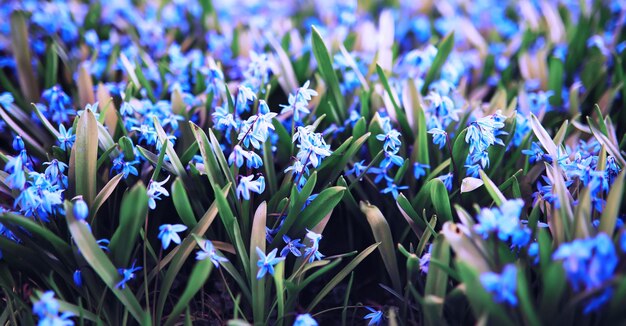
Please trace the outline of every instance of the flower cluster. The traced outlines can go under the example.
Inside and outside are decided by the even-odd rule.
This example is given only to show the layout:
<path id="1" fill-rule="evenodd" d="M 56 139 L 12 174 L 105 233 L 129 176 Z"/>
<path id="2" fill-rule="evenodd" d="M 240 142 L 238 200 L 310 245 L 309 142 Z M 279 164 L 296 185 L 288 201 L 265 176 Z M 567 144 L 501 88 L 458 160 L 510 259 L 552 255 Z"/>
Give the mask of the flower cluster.
<path id="1" fill-rule="evenodd" d="M 600 233 L 594 238 L 573 240 L 575 241 L 563 244 L 553 253 L 552 258 L 558 261 L 562 261 L 563 268 L 571 285 L 576 292 L 585 291 L 592 291 L 599 290 L 598 294 L 589 299 L 586 303 L 584 311 L 586 314 L 598 309 L 611 298 L 613 291 L 611 287 L 606 287 L 607 283 L 613 276 L 618 263 L 618 258 L 617 253 L 612 241 L 606 234 Z"/>

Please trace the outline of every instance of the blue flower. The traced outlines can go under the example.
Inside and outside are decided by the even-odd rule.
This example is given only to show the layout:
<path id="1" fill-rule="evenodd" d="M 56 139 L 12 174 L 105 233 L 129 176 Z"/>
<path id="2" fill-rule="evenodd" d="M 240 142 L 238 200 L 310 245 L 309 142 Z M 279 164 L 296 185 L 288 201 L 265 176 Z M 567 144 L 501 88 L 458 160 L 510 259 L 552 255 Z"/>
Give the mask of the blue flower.
<path id="1" fill-rule="evenodd" d="M 441 149 L 445 146 L 447 139 L 447 132 L 439 128 L 433 128 L 428 131 L 428 133 L 433 135 L 433 142 L 435 145 L 439 145 L 440 150 Z"/>
<path id="2" fill-rule="evenodd" d="M 170 242 L 174 242 L 176 244 L 180 244 L 181 240 L 180 236 L 177 233 L 185 231 L 187 228 L 187 226 L 180 224 L 174 224 L 176 225 L 168 224 L 164 224 L 159 227 L 160 233 L 159 231 L 158 237 L 162 242 L 163 249 L 168 249 Z"/>
<path id="3" fill-rule="evenodd" d="M 47 291 L 43 294 L 42 294 L 38 301 L 34 303 L 33 308 L 33 313 L 41 317 L 48 315 L 57 315 L 59 311 L 60 306 L 58 302 L 54 297 L 54 291 Z"/>
<path id="4" fill-rule="evenodd" d="M 56 185 L 62 188 L 67 188 L 67 177 L 63 174 L 68 165 L 55 159 L 50 162 L 44 162 L 43 165 L 48 167 L 44 170 L 45 177 L 52 185 Z"/>
<path id="5" fill-rule="evenodd" d="M 60 124 L 59 127 L 59 136 L 57 139 L 59 146 L 62 150 L 66 151 L 71 149 L 76 139 L 76 135 L 72 133 L 72 128 L 66 129 L 64 125 Z"/>
<path id="6" fill-rule="evenodd" d="M 149 198 L 148 201 L 148 206 L 152 209 L 156 209 L 156 200 L 160 200 L 162 195 L 169 196 L 169 192 L 162 186 L 169 181 L 170 175 L 164 181 L 158 182 L 154 180 L 151 180 L 147 189 L 147 194 Z"/>
<path id="7" fill-rule="evenodd" d="M 293 325 L 294 326 L 318 326 L 317 322 L 311 315 L 307 313 L 308 314 L 302 314 L 298 315 Z"/>
<path id="8" fill-rule="evenodd" d="M 541 146 L 536 142 L 532 142 L 531 147 L 531 149 L 526 149 L 521 151 L 524 155 L 528 155 L 530 164 L 534 164 L 534 163 L 542 161 L 542 160 L 548 163 L 552 163 L 552 158 L 542 150 Z"/>
<path id="9" fill-rule="evenodd" d="M 263 176 L 260 176 L 257 180 L 253 180 L 254 174 L 249 176 L 242 176 L 236 189 L 236 191 L 238 198 L 242 198 L 246 200 L 250 200 L 250 192 L 254 192 L 260 195 L 264 191 L 265 187 L 265 181 Z"/>
<path id="10" fill-rule="evenodd" d="M 203 246 L 201 246 L 201 251 L 196 252 L 196 260 L 203 260 L 209 258 L 216 268 L 219 268 L 219 264 L 222 262 L 227 262 L 228 259 L 217 254 L 217 253 L 211 241 L 206 240 Z"/>
<path id="11" fill-rule="evenodd" d="M 9 159 L 5 166 L 4 171 L 9 173 L 5 180 L 9 187 L 14 190 L 19 190 L 23 189 L 26 183 L 26 175 L 24 171 L 23 155 L 18 155 L 13 157 L 9 157 Z M 25 153 L 24 149 L 21 153 Z"/>
<path id="12" fill-rule="evenodd" d="M 327 145 L 323 138 L 322 134 L 313 132 L 313 126 L 308 126 L 304 127 L 298 127 L 292 138 L 292 142 L 299 141 L 298 147 L 299 151 L 296 156 L 305 166 L 309 164 L 315 168 L 319 166 L 323 158 L 330 156 L 332 153 L 330 150 L 330 145 Z"/>
<path id="13" fill-rule="evenodd" d="M 111 173 L 122 173 L 124 179 L 128 178 L 129 175 L 133 175 L 138 176 L 138 169 L 133 165 L 139 164 L 139 160 L 135 160 L 128 162 L 124 161 L 124 156 L 122 153 L 119 157 L 113 160 L 113 165 L 111 169 Z"/>
<path id="14" fill-rule="evenodd" d="M 74 325 L 73 321 L 69 319 L 69 318 L 75 315 L 70 312 L 65 312 L 59 315 L 59 310 L 60 306 L 58 302 L 54 297 L 54 292 L 47 290 L 33 306 L 33 313 L 39 317 L 39 326 L 67 326 Z"/>
<path id="15" fill-rule="evenodd" d="M 305 249 L 304 256 L 308 258 L 308 262 L 311 263 L 316 260 L 321 260 L 324 256 L 319 250 L 319 248 L 315 246 L 311 246 L 313 247 L 308 247 Z"/>
<path id="16" fill-rule="evenodd" d="M 71 106 L 71 100 L 69 96 L 63 91 L 59 85 L 57 85 L 45 90 L 42 94 L 42 99 L 48 103 L 48 108 L 43 111 L 44 116 L 49 119 L 58 124 L 70 122 L 69 114 L 74 114 L 74 110 Z"/>
<path id="17" fill-rule="evenodd" d="M 364 316 L 364 319 L 370 319 L 368 323 L 368 326 L 376 325 L 380 325 L 382 322 L 383 316 L 383 312 L 379 310 L 376 310 L 370 307 L 366 306 L 365 307 L 366 309 L 370 311 L 370 313 Z"/>
<path id="18" fill-rule="evenodd" d="M 319 242 L 322 238 L 322 235 L 313 231 L 306 229 L 307 233 L 306 232 L 306 237 L 310 240 L 311 244 L 313 247 L 317 247 L 319 246 Z"/>
<path id="19" fill-rule="evenodd" d="M 122 276 L 122 280 L 116 284 L 115 288 L 120 288 L 124 289 L 127 282 L 135 278 L 135 274 L 134 273 L 142 269 L 142 267 L 135 267 L 135 263 L 134 261 L 132 265 L 130 268 L 126 269 L 122 269 L 122 268 L 118 269 L 119 274 Z"/>
<path id="20" fill-rule="evenodd" d="M 604 233 L 599 233 L 595 238 L 579 239 L 573 241 L 573 242 L 561 244 L 551 257 L 555 260 L 559 260 L 563 261 L 563 266 L 570 282 L 576 291 L 581 288 L 592 289 L 603 285 L 603 282 L 611 278 L 618 262 L 616 251 L 610 238 Z"/>
<path id="21" fill-rule="evenodd" d="M 261 149 L 261 144 L 265 142 L 269 136 L 269 129 L 274 130 L 275 129 L 272 123 L 272 120 L 277 114 L 266 109 L 267 105 L 264 100 L 259 100 L 259 113 L 250 117 L 242 123 L 241 130 L 238 135 L 237 139 L 247 147 L 251 145 L 256 149 Z"/>
<path id="22" fill-rule="evenodd" d="M 355 175 L 353 176 L 358 177 L 367 169 L 367 165 L 365 164 L 365 160 L 362 160 L 362 161 L 354 163 L 352 168 L 346 171 L 345 173 L 346 177 L 348 175 Z"/>
<path id="23" fill-rule="evenodd" d="M 274 249 L 266 256 L 260 248 L 256 246 L 256 251 L 259 258 L 257 265 L 259 268 L 256 278 L 260 279 L 264 277 L 266 273 L 274 275 L 274 266 L 285 259 L 284 257 L 276 257 L 277 249 Z"/>
<path id="24" fill-rule="evenodd" d="M 428 252 L 424 253 L 419 259 L 419 268 L 422 273 L 427 274 L 429 269 L 429 266 L 431 258 L 431 252 L 432 246 L 429 246 L 429 248 Z"/>
<path id="25" fill-rule="evenodd" d="M 426 175 L 426 169 L 430 169 L 430 165 L 426 164 L 418 163 L 420 162 L 415 162 L 413 168 L 414 176 L 416 180 L 419 180 L 421 177 Z"/>
<path id="26" fill-rule="evenodd" d="M 387 152 L 393 153 L 397 153 L 401 144 L 399 137 L 401 136 L 400 132 L 394 129 L 390 129 L 386 134 L 380 134 L 376 136 L 376 140 L 383 141 L 383 149 Z"/>
<path id="27" fill-rule="evenodd" d="M 6 109 L 8 110 L 13 102 L 14 102 L 14 98 L 11 93 L 7 92 L 3 92 L 5 93 L 0 94 L 0 105 L 1 105 Z"/>
<path id="28" fill-rule="evenodd" d="M 410 188 L 407 186 L 398 186 L 394 183 L 392 182 L 388 182 L 387 185 L 387 187 L 382 190 L 381 189 L 381 193 L 391 193 L 393 196 L 396 200 L 400 190 L 404 190 Z"/>
<path id="29" fill-rule="evenodd" d="M 479 223 L 474 225 L 474 231 L 486 239 L 493 233 L 497 234 L 498 238 L 503 241 L 513 240 L 515 246 L 519 247 L 527 244 L 530 239 L 530 234 L 526 229 L 522 229 L 519 217 L 523 209 L 524 203 L 521 199 L 514 199 L 503 202 L 499 208 L 483 208 L 477 218 Z"/>
<path id="30" fill-rule="evenodd" d="M 22 139 L 20 136 L 15 136 L 13 142 L 12 141 L 12 146 L 15 151 L 19 152 L 25 149 L 23 140 Z"/>
<path id="31" fill-rule="evenodd" d="M 295 240 L 290 239 L 287 235 L 283 235 L 283 240 L 286 244 L 286 246 L 281 250 L 280 255 L 280 256 L 285 257 L 291 252 L 294 256 L 299 257 L 302 255 L 300 248 L 302 248 L 306 246 L 300 242 L 300 239 L 293 239 Z"/>
<path id="32" fill-rule="evenodd" d="M 515 265 L 510 264 L 505 266 L 501 274 L 490 272 L 483 273 L 480 277 L 481 284 L 482 284 L 486 291 L 492 294 L 494 299 L 498 303 L 506 303 L 516 307 L 518 300 L 516 295 L 517 283 L 517 271 Z"/>
<path id="33" fill-rule="evenodd" d="M 309 114 L 308 103 L 311 99 L 312 96 L 317 96 L 318 94 L 315 90 L 309 89 L 308 90 L 309 82 L 308 80 L 302 87 L 297 90 L 295 95 L 290 94 L 288 98 L 288 105 L 279 105 L 284 108 L 281 110 L 281 114 L 289 113 L 293 113 L 293 119 L 298 122 L 302 120 L 302 116 Z"/>
<path id="34" fill-rule="evenodd" d="M 86 203 L 80 195 L 79 198 L 75 200 L 73 208 L 73 212 L 74 216 L 77 220 L 83 220 L 87 218 L 89 214 L 89 208 Z"/>
<path id="35" fill-rule="evenodd" d="M 453 178 L 453 174 L 451 173 L 450 173 L 436 177 L 444 183 L 444 185 L 448 191 L 451 191 L 452 187 Z"/>
<path id="36" fill-rule="evenodd" d="M 82 274 L 80 270 L 78 268 L 73 274 L 73 280 L 77 287 L 82 287 Z"/>

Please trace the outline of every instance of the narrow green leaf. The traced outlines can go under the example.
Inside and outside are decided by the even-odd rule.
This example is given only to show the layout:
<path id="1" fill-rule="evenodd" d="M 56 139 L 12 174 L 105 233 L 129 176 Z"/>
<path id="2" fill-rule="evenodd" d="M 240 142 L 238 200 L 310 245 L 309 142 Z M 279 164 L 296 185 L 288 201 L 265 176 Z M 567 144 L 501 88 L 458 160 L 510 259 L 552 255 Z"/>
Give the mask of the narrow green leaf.
<path id="1" fill-rule="evenodd" d="M 403 132 L 403 136 L 407 136 L 408 138 L 407 142 L 412 143 L 413 141 L 413 133 L 408 121 L 405 113 L 401 107 L 397 100 L 398 98 L 395 92 L 391 87 L 385 74 L 382 68 L 379 64 L 376 64 L 377 73 L 392 103 L 396 117 L 401 128 Z"/>
<path id="2" fill-rule="evenodd" d="M 451 221 L 453 220 L 450 203 L 449 196 L 447 189 L 441 180 L 435 179 L 429 181 L 434 183 L 430 189 L 430 194 L 432 203 L 439 220 L 443 223 L 444 222 Z"/>
<path id="3" fill-rule="evenodd" d="M 123 172 L 115 176 L 108 181 L 107 184 L 103 187 L 95 198 L 93 203 L 90 208 L 90 215 L 92 218 L 95 217 L 99 209 L 105 201 L 106 201 L 116 188 L 123 176 Z"/>
<path id="4" fill-rule="evenodd" d="M 506 201 L 506 197 L 504 196 L 498 188 L 483 170 L 479 170 L 479 173 L 484 183 L 485 187 L 497 206 L 503 205 L 501 204 Z"/>
<path id="5" fill-rule="evenodd" d="M 16 10 L 11 14 L 10 21 L 11 48 L 13 53 L 13 58 L 16 65 L 19 84 L 26 101 L 36 103 L 39 101 L 40 94 L 37 80 L 32 68 L 32 58 L 30 48 L 31 42 L 29 38 L 27 12 L 20 10 Z"/>
<path id="6" fill-rule="evenodd" d="M 400 275 L 397 263 L 393 238 L 387 221 L 379 209 L 376 206 L 360 201 L 360 209 L 364 214 L 372 230 L 376 242 L 380 243 L 379 250 L 384 264 L 391 279 L 395 291 L 399 293 L 401 292 L 401 286 Z"/>
<path id="7" fill-rule="evenodd" d="M 610 236 L 614 233 L 617 218 L 620 214 L 620 208 L 624 190 L 624 181 L 626 173 L 626 169 L 624 169 L 615 179 L 607 197 L 606 204 L 601 216 L 599 230 L 600 232 L 604 232 Z"/>
<path id="8" fill-rule="evenodd" d="M 381 244 L 379 243 L 375 243 L 364 250 L 358 255 L 322 288 L 315 297 L 309 305 L 306 310 L 307 312 L 311 312 L 323 298 L 335 288 L 340 282 L 370 254 Z"/>
<path id="9" fill-rule="evenodd" d="M 438 51 L 428 72 L 424 80 L 424 83 L 420 92 L 424 95 L 426 94 L 430 85 L 435 79 L 438 75 L 440 71 L 447 59 L 453 48 L 454 44 L 454 31 L 442 39 L 438 47 Z"/>
<path id="10" fill-rule="evenodd" d="M 70 156 L 69 173 L 70 185 L 74 180 L 75 184 L 76 195 L 82 195 L 86 202 L 91 205 L 96 195 L 96 171 L 98 144 L 98 129 L 96 120 L 92 111 L 87 108 L 80 117 L 76 126 L 76 139 Z"/>
<path id="11" fill-rule="evenodd" d="M 66 200 L 65 203 L 66 219 L 68 223 L 68 227 L 76 244 L 84 258 L 135 319 L 139 322 L 144 319 L 144 313 L 139 303 L 128 286 L 123 289 L 116 286 L 121 278 L 116 268 L 96 242 L 87 225 L 75 219 L 72 212 L 72 206 L 70 202 Z"/>
<path id="12" fill-rule="evenodd" d="M 184 224 L 191 228 L 196 225 L 197 221 L 194 214 L 186 191 L 183 182 L 180 178 L 176 178 L 176 180 L 172 184 L 172 200 L 174 204 L 176 210 Z"/>
<path id="13" fill-rule="evenodd" d="M 206 259 L 197 262 L 192 271 L 190 276 L 187 279 L 187 284 L 181 296 L 177 298 L 175 306 L 170 313 L 165 325 L 168 326 L 173 325 L 183 311 L 189 304 L 193 298 L 200 290 L 208 279 L 213 267 L 212 261 L 210 259 Z"/>
<path id="14" fill-rule="evenodd" d="M 337 122 L 344 121 L 346 112 L 345 108 L 344 99 L 339 87 L 339 82 L 332 65 L 331 57 L 318 30 L 315 26 L 312 26 L 312 47 L 313 53 L 317 61 L 319 71 L 327 84 L 331 94 L 330 95 L 337 112 L 341 121 L 335 121 Z"/>
<path id="15" fill-rule="evenodd" d="M 168 141 L 167 136 L 160 123 L 157 117 L 153 117 L 153 121 L 157 134 L 159 140 L 161 144 L 165 144 L 167 142 L 166 152 L 173 167 L 177 176 L 184 177 L 186 176 L 186 171 L 173 147 L 172 143 Z"/>
<path id="16" fill-rule="evenodd" d="M 252 228 L 250 244 L 250 267 L 251 272 L 249 276 L 251 286 L 253 303 L 252 307 L 254 320 L 264 320 L 266 308 L 265 305 L 265 278 L 259 280 L 255 277 L 258 270 L 257 262 L 260 258 L 256 252 L 256 248 L 259 248 L 264 254 L 266 250 L 266 230 L 267 208 L 266 202 L 262 202 L 258 207 L 255 213 Z"/>
<path id="17" fill-rule="evenodd" d="M 119 225 L 110 240 L 109 249 L 112 254 L 114 261 L 120 266 L 128 266 L 136 240 L 147 216 L 148 208 L 148 197 L 146 187 L 139 181 L 134 187 L 124 195 L 120 208 Z"/>
<path id="18" fill-rule="evenodd" d="M 305 228 L 311 229 L 320 223 L 327 214 L 330 213 L 341 200 L 346 190 L 344 187 L 335 186 L 324 189 L 300 214 L 291 229 L 299 233 L 304 233 Z"/>

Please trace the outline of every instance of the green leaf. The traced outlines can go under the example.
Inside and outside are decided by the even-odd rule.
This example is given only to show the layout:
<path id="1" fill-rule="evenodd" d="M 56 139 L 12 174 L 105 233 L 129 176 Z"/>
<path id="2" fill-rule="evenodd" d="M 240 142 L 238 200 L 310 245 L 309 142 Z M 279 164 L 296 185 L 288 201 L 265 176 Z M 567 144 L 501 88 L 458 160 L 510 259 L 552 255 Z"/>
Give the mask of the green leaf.
<path id="1" fill-rule="evenodd" d="M 413 133 L 409 124 L 405 113 L 402 109 L 397 101 L 397 96 L 395 92 L 391 87 L 385 74 L 382 68 L 379 64 L 376 64 L 377 73 L 392 103 L 396 117 L 401 128 L 403 132 L 403 136 L 405 136 L 408 138 L 407 142 L 410 143 L 413 141 Z"/>
<path id="2" fill-rule="evenodd" d="M 43 114 L 37 105 L 33 104 L 32 105 L 33 109 L 39 119 L 47 130 L 58 139 L 60 135 L 56 128 L 51 124 Z"/>
<path id="3" fill-rule="evenodd" d="M 447 221 L 451 221 L 453 220 L 450 203 L 449 196 L 447 189 L 441 180 L 437 179 L 433 179 L 428 183 L 434 183 L 430 189 L 431 200 L 438 218 L 442 223 Z"/>
<path id="4" fill-rule="evenodd" d="M 245 248 L 238 222 L 234 215 L 228 202 L 225 196 L 218 187 L 214 183 L 213 188 L 214 193 L 219 215 L 226 230 L 230 240 L 234 245 L 238 256 L 243 266 L 246 275 L 250 275 L 250 271 L 248 259 L 248 255 Z"/>
<path id="5" fill-rule="evenodd" d="M 344 99 L 339 87 L 339 82 L 332 65 L 331 57 L 318 30 L 315 26 L 312 26 L 312 34 L 311 36 L 313 53 L 317 61 L 319 71 L 322 77 L 327 84 L 330 91 L 330 95 L 338 116 L 342 120 L 334 122 L 340 123 L 346 118 L 345 114 L 346 110 L 345 108 Z"/>
<path id="6" fill-rule="evenodd" d="M 253 303 L 252 307 L 254 320 L 264 320 L 266 308 L 265 305 L 265 278 L 259 279 L 255 278 L 258 271 L 257 261 L 260 259 L 255 248 L 259 248 L 264 254 L 266 250 L 266 230 L 267 208 L 266 202 L 262 202 L 258 207 L 255 213 L 252 228 L 250 244 L 250 266 L 249 268 L 251 272 L 249 276 L 251 286 Z"/>
<path id="7" fill-rule="evenodd" d="M 118 266 L 128 266 L 133 250 L 135 242 L 147 216 L 148 208 L 148 197 L 146 187 L 139 181 L 132 189 L 124 195 L 121 205 L 119 219 L 119 225 L 110 240 L 109 249 L 112 253 L 113 259 Z"/>
<path id="8" fill-rule="evenodd" d="M 432 320 L 429 321 L 434 322 L 442 318 L 443 306 L 443 299 L 447 293 L 448 277 L 447 271 L 436 264 L 431 264 L 426 277 L 426 283 L 424 291 L 425 297 L 432 296 L 442 299 L 440 304 L 432 304 L 427 306 L 428 310 L 432 309 L 435 310 L 424 315 Z M 450 246 L 443 235 L 438 235 L 433 242 L 431 250 L 431 259 L 439 261 L 446 267 L 450 264 Z"/>
<path id="9" fill-rule="evenodd" d="M 602 213 L 600 221 L 599 231 L 604 232 L 610 236 L 614 233 L 617 218 L 620 214 L 620 208 L 624 190 L 624 181 L 626 173 L 626 169 L 624 169 L 617 177 L 614 181 L 609 192 L 608 196 L 606 200 L 606 205 Z"/>
<path id="10" fill-rule="evenodd" d="M 53 87 L 57 82 L 58 61 L 58 57 L 56 47 L 57 46 L 55 42 L 50 42 L 48 45 L 45 57 L 46 57 L 45 70 L 45 79 L 44 85 L 45 89 Z"/>
<path id="11" fill-rule="evenodd" d="M 503 202 L 507 200 L 506 198 L 501 192 L 498 188 L 483 170 L 479 170 L 479 173 L 484 183 L 485 187 L 497 206 L 501 206 Z"/>
<path id="12" fill-rule="evenodd" d="M 210 259 L 206 259 L 197 262 L 192 271 L 190 276 L 187 279 L 187 284 L 184 291 L 181 296 L 177 298 L 176 303 L 165 323 L 166 326 L 173 325 L 176 320 L 189 304 L 191 300 L 200 290 L 208 279 L 213 267 L 212 261 Z"/>
<path id="13" fill-rule="evenodd" d="M 552 106 L 557 107 L 561 107 L 562 103 L 562 93 L 564 78 L 565 78 L 564 71 L 564 64 L 559 58 L 555 57 L 551 57 L 549 60 L 549 66 L 548 87 L 553 93 L 549 101 Z"/>
<path id="14" fill-rule="evenodd" d="M 376 242 L 380 243 L 379 250 L 384 264 L 391 279 L 395 291 L 399 293 L 401 292 L 401 286 L 400 275 L 397 263 L 393 238 L 387 221 L 379 209 L 376 206 L 360 201 L 360 209 L 364 214 L 372 230 Z"/>
<path id="15" fill-rule="evenodd" d="M 77 83 L 79 103 L 82 108 L 86 107 L 87 105 L 92 104 L 96 102 L 95 98 L 93 81 L 89 72 L 86 65 L 81 65 L 78 69 L 78 79 Z M 99 103 L 102 105 L 105 103 Z"/>
<path id="16" fill-rule="evenodd" d="M 11 48 L 13 53 L 13 57 L 17 70 L 17 78 L 19 82 L 22 93 L 27 101 L 34 103 L 38 103 L 40 94 L 37 79 L 32 68 L 32 58 L 30 48 L 31 42 L 29 38 L 28 23 L 27 12 L 20 10 L 16 10 L 11 14 L 10 21 Z"/>
<path id="17" fill-rule="evenodd" d="M 0 222 L 7 224 L 14 224 L 27 231 L 33 236 L 44 238 L 67 263 L 73 261 L 71 250 L 67 243 L 53 232 L 29 218 L 11 213 L 6 212 L 6 213 L 0 215 Z"/>
<path id="18" fill-rule="evenodd" d="M 291 190 L 289 211 L 283 224 L 274 238 L 272 245 L 277 245 L 281 240 L 283 235 L 287 233 L 298 219 L 301 220 L 300 214 L 308 197 L 311 195 L 317 181 L 317 173 L 315 170 L 309 177 L 309 178 L 299 193 L 295 185 L 291 185 Z"/>
<path id="19" fill-rule="evenodd" d="M 165 144 L 167 142 L 166 152 L 177 176 L 184 177 L 186 176 L 186 171 L 172 145 L 168 140 L 167 136 L 165 132 L 161 126 L 158 118 L 154 115 L 153 120 L 154 126 L 156 130 L 158 138 L 161 144 Z"/>
<path id="20" fill-rule="evenodd" d="M 184 187 L 183 181 L 178 177 L 172 184 L 172 200 L 174 204 L 176 210 L 184 224 L 191 228 L 196 225 L 197 221 L 194 214 L 186 191 Z"/>
<path id="21" fill-rule="evenodd" d="M 411 154 L 411 158 L 413 163 L 417 162 L 422 164 L 426 164 L 430 165 L 428 139 L 425 114 L 422 105 L 419 100 L 419 94 L 413 81 L 408 81 L 407 86 L 411 100 L 412 113 L 416 121 L 414 126 L 417 131 L 417 136 L 413 145 L 413 150 Z"/>
<path id="22" fill-rule="evenodd" d="M 464 128 L 459 134 L 454 141 L 452 149 L 452 159 L 453 167 L 455 170 L 455 176 L 464 176 L 466 175 L 465 161 L 469 154 L 469 144 L 466 143 L 465 138 L 467 132 L 467 128 Z M 433 172 L 430 174 L 434 174 L 434 170 Z"/>
<path id="23" fill-rule="evenodd" d="M 438 51 L 428 72 L 424 80 L 424 83 L 420 92 L 424 95 L 426 94 L 430 85 L 435 79 L 438 75 L 440 71 L 447 59 L 453 48 L 454 44 L 454 31 L 443 38 L 438 47 Z"/>
<path id="24" fill-rule="evenodd" d="M 160 270 L 169 264 L 165 277 L 162 281 L 157 304 L 156 320 L 161 320 L 163 310 L 173 284 L 189 255 L 191 254 L 195 246 L 196 242 L 193 235 L 204 235 L 212 224 L 218 213 L 218 207 L 216 202 L 213 202 L 199 221 L 186 237 L 182 240 L 181 244 L 168 254 L 149 274 L 149 279 L 154 278 Z M 221 190 L 222 194 L 228 193 L 230 186 L 228 185 Z M 249 291 L 244 291 L 246 298 L 250 299 Z M 143 288 L 137 293 L 144 293 Z M 225 269 L 229 270 L 225 263 Z M 244 285 L 242 291 L 246 289 Z"/>
<path id="25" fill-rule="evenodd" d="M 76 128 L 76 139 L 70 156 L 69 173 L 70 184 L 75 183 L 76 195 L 82 195 L 85 201 L 90 205 L 92 204 L 96 195 L 96 171 L 98 144 L 98 129 L 95 117 L 91 110 L 88 109 L 83 112 L 78 121 Z"/>
<path id="26" fill-rule="evenodd" d="M 72 210 L 72 204 L 66 200 L 65 202 L 66 220 L 73 239 L 85 259 L 98 275 L 135 319 L 139 322 L 144 320 L 144 313 L 139 303 L 128 286 L 123 289 L 117 287 L 116 285 L 119 281 L 121 277 L 116 268 L 99 246 L 92 234 L 87 225 L 75 219 Z"/>
<path id="27" fill-rule="evenodd" d="M 307 312 L 311 312 L 324 297 L 329 293 L 355 268 L 370 254 L 381 244 L 379 243 L 375 243 L 364 250 L 347 265 L 320 290 L 312 301 L 309 305 L 306 310 Z"/>
<path id="28" fill-rule="evenodd" d="M 123 172 L 115 176 L 109 180 L 105 186 L 103 187 L 95 198 L 93 203 L 90 208 L 90 215 L 92 218 L 95 217 L 99 209 L 105 201 L 106 201 L 116 188 L 123 176 Z"/>
<path id="29" fill-rule="evenodd" d="M 341 200 L 346 190 L 344 187 L 334 186 L 325 189 L 300 213 L 291 230 L 294 230 L 299 233 L 304 233 L 305 228 L 311 229 L 320 223 L 328 213 L 330 213 Z"/>
<path id="30" fill-rule="evenodd" d="M 418 214 L 413 208 L 408 200 L 404 195 L 405 194 L 400 193 L 396 200 L 397 205 L 401 213 L 415 234 L 418 238 L 422 237 L 423 231 L 426 227 L 426 223 L 420 218 Z M 432 232 L 436 234 L 433 229 Z"/>
<path id="31" fill-rule="evenodd" d="M 59 299 L 55 300 L 59 303 L 59 312 L 71 312 L 76 316 L 80 316 L 80 317 L 94 322 L 98 324 L 105 324 L 98 316 L 82 307 L 75 305 Z"/>
<path id="32" fill-rule="evenodd" d="M 513 325 L 513 323 L 502 308 L 502 306 L 495 304 L 489 293 L 485 291 L 480 281 L 478 272 L 467 262 L 459 262 L 457 265 L 457 269 L 462 280 L 466 288 L 465 292 L 473 312 L 474 316 L 481 316 L 485 315 L 489 316 L 489 320 L 496 325 Z"/>
<path id="33" fill-rule="evenodd" d="M 209 180 L 210 184 L 215 185 L 221 186 L 225 184 L 223 175 L 220 171 L 219 164 L 210 144 L 209 140 L 205 132 L 197 125 L 190 121 L 189 123 L 194 134 L 199 147 L 204 164 L 204 170 Z"/>
<path id="34" fill-rule="evenodd" d="M 535 135 L 544 148 L 550 156 L 554 158 L 558 157 L 557 152 L 557 148 L 555 144 L 552 139 L 547 132 L 543 127 L 540 122 L 535 115 L 531 113 L 530 122 L 531 127 Z"/>

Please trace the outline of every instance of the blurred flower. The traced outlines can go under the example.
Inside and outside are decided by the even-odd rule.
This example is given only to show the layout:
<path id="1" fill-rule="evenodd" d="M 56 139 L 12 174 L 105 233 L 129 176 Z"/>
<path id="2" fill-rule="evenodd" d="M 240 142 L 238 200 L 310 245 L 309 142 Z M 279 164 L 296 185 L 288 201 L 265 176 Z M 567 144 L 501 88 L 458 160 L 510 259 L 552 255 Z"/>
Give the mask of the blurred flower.
<path id="1" fill-rule="evenodd" d="M 447 138 L 447 132 L 439 128 L 433 128 L 428 131 L 428 133 L 433 135 L 433 142 L 435 145 L 439 145 L 440 150 L 441 149 L 445 146 Z"/>
<path id="2" fill-rule="evenodd" d="M 115 288 L 120 288 L 124 289 L 127 282 L 135 278 L 135 274 L 134 273 L 142 269 L 142 267 L 135 267 L 135 263 L 134 261 L 131 267 L 127 269 L 123 269 L 123 268 L 118 269 L 119 274 L 122 276 L 122 280 L 116 284 Z"/>
<path id="3" fill-rule="evenodd" d="M 294 326 L 318 326 L 317 322 L 311 315 L 307 313 L 308 314 L 302 314 L 298 315 L 293 325 Z"/>
<path id="4" fill-rule="evenodd" d="M 507 303 L 512 306 L 516 306 L 518 301 L 516 294 L 515 294 L 517 286 L 517 271 L 515 265 L 510 264 L 505 266 L 501 274 L 491 272 L 487 272 L 480 275 L 480 280 L 485 290 L 493 295 L 495 301 L 499 303 Z"/>
<path id="5" fill-rule="evenodd" d="M 87 218 L 89 214 L 89 209 L 86 202 L 83 200 L 82 196 L 78 196 L 80 197 L 74 201 L 73 211 L 74 217 L 78 220 L 83 220 Z"/>
<path id="6" fill-rule="evenodd" d="M 364 316 L 364 319 L 369 319 L 368 326 L 376 325 L 380 325 L 382 323 L 383 317 L 383 312 L 379 310 L 376 310 L 370 307 L 366 306 L 365 307 L 366 309 L 370 311 L 370 313 Z"/>

